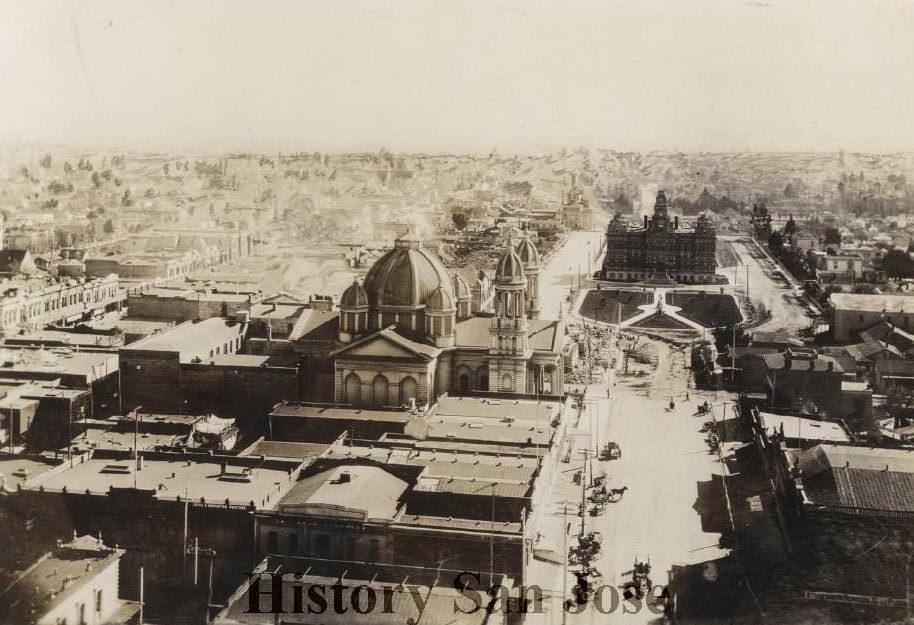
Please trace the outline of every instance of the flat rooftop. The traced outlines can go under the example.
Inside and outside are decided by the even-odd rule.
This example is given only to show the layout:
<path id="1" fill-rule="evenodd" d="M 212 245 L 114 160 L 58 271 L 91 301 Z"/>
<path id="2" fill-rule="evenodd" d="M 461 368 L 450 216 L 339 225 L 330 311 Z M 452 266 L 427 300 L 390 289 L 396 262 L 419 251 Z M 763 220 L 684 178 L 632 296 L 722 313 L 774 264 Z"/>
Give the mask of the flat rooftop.
<path id="1" fill-rule="evenodd" d="M 144 338 L 131 344 L 125 350 L 140 350 L 174 352 L 178 352 L 182 354 L 195 354 L 207 352 L 217 346 L 230 341 L 241 335 L 242 329 L 236 321 L 220 318 L 211 318 L 196 322 L 185 322 L 165 331 Z"/>
<path id="2" fill-rule="evenodd" d="M 397 523 L 403 525 L 409 525 L 432 528 L 444 528 L 452 530 L 464 530 L 497 533 L 519 534 L 523 528 L 520 522 L 506 522 L 435 516 L 426 515 L 404 514 L 398 518 Z"/>
<path id="3" fill-rule="evenodd" d="M 56 466 L 60 462 L 40 456 L 29 456 L 0 454 L 0 473 L 8 488 L 14 489 L 17 485 L 42 474 Z"/>
<path id="4" fill-rule="evenodd" d="M 498 444 L 536 446 L 548 446 L 554 430 L 548 422 L 541 425 L 526 422 L 502 423 L 488 418 L 472 420 L 468 417 L 432 415 L 426 419 L 427 429 L 427 439 L 434 439 L 476 442 L 498 445 Z"/>
<path id="5" fill-rule="evenodd" d="M 305 461 L 321 456 L 329 448 L 328 444 L 302 442 L 276 441 L 270 441 L 262 440 L 250 446 L 238 455 L 247 456 L 258 456 L 262 455 L 268 457 L 297 459 Z"/>
<path id="6" fill-rule="evenodd" d="M 82 347 L 108 348 L 123 344 L 123 337 L 118 335 L 96 334 L 85 332 L 70 332 L 46 330 L 10 336 L 5 339 L 5 344 L 16 345 L 42 344 L 75 345 Z"/>
<path id="7" fill-rule="evenodd" d="M 36 350 L 24 349 L 0 349 L 0 377 L 8 372 L 45 374 L 80 375 L 95 379 L 119 371 L 119 358 L 117 353 L 76 351 L 65 348 L 57 348 L 42 350 Z"/>
<path id="8" fill-rule="evenodd" d="M 307 306 L 301 304 L 266 304 L 260 303 L 252 306 L 250 310 L 250 315 L 252 319 L 286 319 L 297 318 Z"/>
<path id="9" fill-rule="evenodd" d="M 499 456 L 443 451 L 415 450 L 378 447 L 357 446 L 337 444 L 330 447 L 325 453 L 325 457 L 339 459 L 356 459 L 369 460 L 383 464 L 397 464 L 424 467 L 423 476 L 430 477 L 472 479 L 499 479 L 526 482 L 532 481 L 538 462 L 533 458 L 505 455 Z"/>
<path id="10" fill-rule="evenodd" d="M 454 609 L 455 602 L 467 606 L 469 601 L 453 588 L 453 580 L 431 587 L 424 585 L 421 589 L 423 599 L 427 600 L 421 615 L 409 591 L 409 585 L 432 583 L 422 571 L 403 566 L 394 580 L 379 581 L 378 577 L 389 578 L 395 574 L 387 574 L 377 565 L 365 566 L 364 576 L 359 574 L 360 563 L 340 562 L 339 567 L 323 576 L 310 574 L 295 580 L 295 586 L 302 586 L 306 602 L 311 585 L 327 588 L 328 600 L 333 601 L 330 588 L 345 574 L 340 591 L 343 605 L 352 606 L 352 592 L 361 587 L 360 600 L 365 605 L 365 586 L 372 587 L 379 599 L 376 608 L 363 616 L 349 609 L 341 615 L 329 608 L 316 620 L 313 615 L 292 613 L 292 575 L 284 576 L 283 609 L 282 622 L 289 624 L 307 624 L 319 622 L 323 625 L 402 625 L 419 621 L 423 625 L 483 625 L 489 621 L 485 610 L 478 610 L 472 614 L 465 614 Z M 243 587 L 248 589 L 239 594 L 235 600 L 215 618 L 215 625 L 273 625 L 275 615 L 267 612 L 249 613 L 249 585 L 246 580 Z M 299 565 L 290 560 L 281 565 L 271 561 L 267 569 L 290 573 L 320 570 L 320 562 L 303 559 Z M 382 608 L 381 595 L 388 592 L 393 610 L 387 614 Z M 262 610 L 269 610 L 269 598 L 263 597 L 261 605 Z M 267 588 L 271 580 L 265 576 L 261 584 Z M 399 586 L 406 579 L 406 587 Z"/>
<path id="11" fill-rule="evenodd" d="M 128 298 L 152 298 L 175 299 L 194 301 L 207 301 L 230 302 L 247 303 L 251 301 L 253 295 L 246 293 L 222 292 L 213 292 L 184 288 L 154 288 L 145 292 L 137 294 L 131 294 Z"/>
<path id="12" fill-rule="evenodd" d="M 277 503 L 292 485 L 301 464 L 295 461 L 258 463 L 249 458 L 244 459 L 232 456 L 149 452 L 142 454 L 143 468 L 137 472 L 134 461 L 128 453 L 117 454 L 110 452 L 103 454 L 96 452 L 92 457 L 56 472 L 42 476 L 29 484 L 28 488 L 37 488 L 40 484 L 45 490 L 59 491 L 65 488 L 72 492 L 87 492 L 100 495 L 107 494 L 110 488 L 151 490 L 157 499 L 176 500 L 179 496 L 198 501 L 204 498 L 208 502 L 247 505 L 253 502 L 258 509 L 274 509 Z M 227 474 L 222 475 L 222 461 L 228 463 Z"/>
<path id="13" fill-rule="evenodd" d="M 432 415 L 483 418 L 496 420 L 512 417 L 518 420 L 530 421 L 535 423 L 548 424 L 561 411 L 562 403 L 558 401 L 545 401 L 467 397 L 448 396 L 440 398 L 431 411 Z"/>
<path id="14" fill-rule="evenodd" d="M 72 445 L 83 451 L 98 449 L 131 450 L 136 446 L 139 450 L 146 450 L 158 447 L 167 447 L 176 445 L 182 437 L 175 435 L 141 432 L 135 437 L 133 432 L 115 430 L 103 427 L 89 427 L 85 432 L 73 439 Z"/>
<path id="15" fill-rule="evenodd" d="M 236 367 L 259 367 L 268 366 L 271 356 L 240 354 L 222 354 L 208 358 L 204 358 L 202 364 L 210 363 L 217 366 Z"/>
<path id="16" fill-rule="evenodd" d="M 779 431 L 783 428 L 784 436 L 788 438 L 836 442 L 851 442 L 851 438 L 843 426 L 839 423 L 812 419 L 791 415 L 784 415 L 761 412 L 760 417 L 761 423 L 766 430 Z"/>
<path id="17" fill-rule="evenodd" d="M 409 411 L 389 410 L 378 410 L 326 405 L 313 405 L 290 402 L 285 402 L 272 411 L 270 416 L 330 419 L 376 421 L 407 423 L 413 416 Z"/>
<path id="18" fill-rule="evenodd" d="M 914 313 L 914 297 L 905 295 L 874 294 L 832 293 L 829 298 L 832 306 L 835 310 L 847 310 L 869 312 L 904 313 L 906 308 L 908 313 Z"/>

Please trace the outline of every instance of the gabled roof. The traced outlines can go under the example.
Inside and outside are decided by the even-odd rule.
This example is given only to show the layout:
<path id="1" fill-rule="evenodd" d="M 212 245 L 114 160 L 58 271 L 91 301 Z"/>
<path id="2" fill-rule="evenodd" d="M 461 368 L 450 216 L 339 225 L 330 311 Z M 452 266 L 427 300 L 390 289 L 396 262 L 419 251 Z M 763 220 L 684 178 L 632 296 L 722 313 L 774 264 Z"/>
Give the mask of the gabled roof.
<path id="1" fill-rule="evenodd" d="M 894 360 L 891 359 L 887 360 L 881 360 L 875 365 L 880 375 L 886 376 L 901 375 L 901 376 L 910 377 L 914 376 L 914 362 L 907 360 L 900 359 Z"/>
<path id="2" fill-rule="evenodd" d="M 863 341 L 881 341 L 889 344 L 895 347 L 902 352 L 906 352 L 914 348 L 914 334 L 905 331 L 886 321 L 882 320 L 872 326 L 858 333 Z"/>
<path id="3" fill-rule="evenodd" d="M 528 321 L 528 336 L 535 351 L 548 351 L 557 353 L 561 351 L 561 344 L 564 334 L 564 326 L 562 320 L 553 320 L 533 319 Z M 456 336 L 456 344 L 458 348 L 474 348 L 485 349 L 489 348 L 491 339 L 490 335 L 491 317 L 473 317 L 459 321 L 455 324 Z"/>
<path id="4" fill-rule="evenodd" d="M 12 273 L 15 265 L 21 265 L 24 260 L 28 258 L 30 254 L 28 250 L 14 249 L 8 249 L 4 250 L 0 250 L 0 273 Z"/>
<path id="5" fill-rule="evenodd" d="M 878 341 L 866 341 L 864 342 L 845 346 L 844 351 L 857 362 L 863 361 L 871 359 L 875 355 L 885 353 L 889 353 L 898 357 L 902 357 L 902 352 L 893 345 Z"/>
<path id="6" fill-rule="evenodd" d="M 362 338 L 350 344 L 331 352 L 331 356 L 337 357 L 341 355 L 354 356 L 380 356 L 387 357 L 396 356 L 396 353 L 384 353 L 377 348 L 385 343 L 397 350 L 400 350 L 402 356 L 411 356 L 426 360 L 431 360 L 435 358 L 441 353 L 441 349 L 409 339 L 401 335 L 396 330 L 394 325 Z"/>
<path id="7" fill-rule="evenodd" d="M 790 357 L 785 353 L 776 353 L 763 356 L 768 369 L 773 370 L 809 371 L 819 373 L 826 372 L 832 370 L 837 373 L 841 374 L 844 370 L 840 362 L 835 357 L 822 354 L 818 354 L 815 358 L 806 358 L 794 356 Z"/>
<path id="8" fill-rule="evenodd" d="M 914 512 L 914 450 L 887 449 L 821 444 L 799 454 L 798 459 L 802 473 L 805 492 L 814 505 L 837 506 L 878 510 Z"/>
<path id="9" fill-rule="evenodd" d="M 296 322 L 289 336 L 290 340 L 327 340 L 332 341 L 337 339 L 339 331 L 339 310 L 325 311 L 313 309 L 305 309 Z"/>
<path id="10" fill-rule="evenodd" d="M 365 519 L 376 518 L 392 520 L 396 517 L 399 502 L 409 487 L 407 483 L 382 468 L 365 465 L 347 465 L 343 464 L 300 479 L 282 499 L 279 503 L 280 511 L 322 515 L 324 509 L 328 515 L 334 508 L 347 510 L 360 515 Z"/>

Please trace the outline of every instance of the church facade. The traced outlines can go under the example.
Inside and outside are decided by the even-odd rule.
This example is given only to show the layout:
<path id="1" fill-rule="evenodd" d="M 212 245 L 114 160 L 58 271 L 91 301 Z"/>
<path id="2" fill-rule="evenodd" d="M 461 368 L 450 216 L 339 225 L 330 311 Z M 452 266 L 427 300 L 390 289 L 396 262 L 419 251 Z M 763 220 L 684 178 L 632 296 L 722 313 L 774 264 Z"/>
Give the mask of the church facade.
<path id="1" fill-rule="evenodd" d="M 684 283 L 715 283 L 716 255 L 716 234 L 713 226 L 704 215 L 700 215 L 691 229 L 681 228 L 678 216 L 671 218 L 669 214 L 669 203 L 663 190 L 657 194 L 653 214 L 650 218 L 645 214 L 643 227 L 632 229 L 622 215 L 617 213 L 609 223 L 606 233 L 606 250 L 600 276 L 603 280 L 623 281 L 674 281 Z"/>
<path id="2" fill-rule="evenodd" d="M 365 406 L 400 406 L 411 403 L 424 404 L 445 393 L 462 394 L 474 391 L 492 391 L 523 394 L 560 394 L 564 388 L 562 346 L 565 330 L 562 321 L 538 319 L 540 257 L 533 243 L 527 237 L 517 245 L 509 245 L 499 260 L 493 282 L 493 311 L 475 310 L 474 293 L 462 276 L 449 274 L 441 261 L 417 239 L 408 234 L 374 263 L 362 283 L 354 283 L 341 295 L 337 347 L 327 356 L 333 367 L 333 402 Z"/>

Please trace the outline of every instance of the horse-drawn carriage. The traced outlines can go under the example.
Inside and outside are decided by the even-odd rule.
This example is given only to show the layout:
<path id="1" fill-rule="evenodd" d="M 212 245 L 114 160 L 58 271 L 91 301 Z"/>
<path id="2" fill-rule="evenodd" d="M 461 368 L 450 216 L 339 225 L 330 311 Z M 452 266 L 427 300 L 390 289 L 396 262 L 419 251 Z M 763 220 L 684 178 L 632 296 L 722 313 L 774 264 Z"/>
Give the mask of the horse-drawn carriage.
<path id="1" fill-rule="evenodd" d="M 711 431 L 706 439 L 706 443 L 708 444 L 710 453 L 717 453 L 720 447 L 720 440 L 717 434 Z"/>
<path id="2" fill-rule="evenodd" d="M 631 580 L 625 583 L 622 588 L 625 593 L 632 593 L 625 596 L 634 596 L 640 599 L 646 596 L 650 593 L 652 586 L 651 580 L 649 576 L 651 569 L 650 561 L 642 562 L 636 558 L 634 562 L 632 570 L 624 572 L 623 575 L 631 575 Z"/>
<path id="3" fill-rule="evenodd" d="M 604 461 L 612 460 L 621 458 L 621 449 L 617 442 L 609 442 L 602 447 L 599 452 L 598 457 L 599 460 Z"/>
<path id="4" fill-rule="evenodd" d="M 573 565 L 580 565 L 585 568 L 589 566 L 590 562 L 600 553 L 601 547 L 602 535 L 598 532 L 591 532 L 578 537 L 578 546 L 574 546 L 569 549 L 569 563 Z"/>

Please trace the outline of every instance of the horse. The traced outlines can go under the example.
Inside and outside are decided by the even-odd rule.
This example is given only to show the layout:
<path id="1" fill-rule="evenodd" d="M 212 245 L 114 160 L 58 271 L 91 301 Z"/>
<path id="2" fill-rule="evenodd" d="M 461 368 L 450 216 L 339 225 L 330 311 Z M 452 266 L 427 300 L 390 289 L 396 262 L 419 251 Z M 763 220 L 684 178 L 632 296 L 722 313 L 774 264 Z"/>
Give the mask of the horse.
<path id="1" fill-rule="evenodd" d="M 613 488 L 609 489 L 608 494 L 610 499 L 617 500 L 622 498 L 622 497 L 628 489 L 628 486 L 624 486 L 620 488 Z"/>

